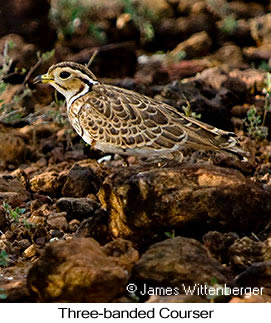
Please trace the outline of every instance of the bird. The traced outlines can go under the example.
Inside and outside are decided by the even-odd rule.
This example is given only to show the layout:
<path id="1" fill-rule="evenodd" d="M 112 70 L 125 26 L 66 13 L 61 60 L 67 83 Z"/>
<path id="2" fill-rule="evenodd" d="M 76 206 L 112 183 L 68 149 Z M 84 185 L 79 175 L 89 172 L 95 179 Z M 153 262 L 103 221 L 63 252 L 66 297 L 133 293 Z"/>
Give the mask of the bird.
<path id="1" fill-rule="evenodd" d="M 103 152 L 129 156 L 172 159 L 181 162 L 183 158 L 182 150 L 186 147 L 198 150 L 222 151 L 228 154 L 236 156 L 240 161 L 246 161 L 250 153 L 241 147 L 239 137 L 233 132 L 225 131 L 186 115 L 175 108 L 163 102 L 136 92 L 101 82 L 96 77 L 87 66 L 73 62 L 65 61 L 51 66 L 46 74 L 40 75 L 34 78 L 33 83 L 48 83 L 64 96 L 66 100 L 67 115 L 71 124 L 80 137 L 93 148 L 97 149 Z"/>

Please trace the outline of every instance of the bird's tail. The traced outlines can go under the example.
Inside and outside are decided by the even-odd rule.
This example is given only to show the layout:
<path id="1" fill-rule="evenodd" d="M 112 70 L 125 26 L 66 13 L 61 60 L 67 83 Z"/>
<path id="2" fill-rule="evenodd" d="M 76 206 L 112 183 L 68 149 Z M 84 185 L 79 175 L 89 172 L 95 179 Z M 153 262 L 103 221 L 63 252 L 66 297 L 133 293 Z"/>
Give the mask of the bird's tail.
<path id="1" fill-rule="evenodd" d="M 248 148 L 248 143 L 244 142 L 241 143 L 241 138 L 232 132 L 225 131 L 209 125 L 197 120 L 190 118 L 184 117 L 189 123 L 189 127 L 186 126 L 187 138 L 186 144 L 193 148 L 210 150 L 219 151 L 223 151 L 238 158 L 239 160 L 244 161 L 251 161 L 252 155 L 251 151 Z M 193 128 L 193 131 L 190 129 Z"/>
<path id="2" fill-rule="evenodd" d="M 244 162 L 248 162 L 249 161 L 251 157 L 251 153 L 241 148 L 236 145 L 232 147 L 223 149 L 222 150 L 231 155 L 233 155 L 239 159 L 240 160 Z"/>

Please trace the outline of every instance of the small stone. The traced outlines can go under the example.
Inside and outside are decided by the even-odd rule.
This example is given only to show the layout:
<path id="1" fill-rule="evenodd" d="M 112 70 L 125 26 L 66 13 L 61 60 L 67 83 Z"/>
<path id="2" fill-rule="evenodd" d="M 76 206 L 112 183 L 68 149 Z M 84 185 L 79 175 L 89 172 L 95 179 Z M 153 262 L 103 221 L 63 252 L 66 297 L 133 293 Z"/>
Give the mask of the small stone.
<path id="1" fill-rule="evenodd" d="M 227 233 L 222 233 L 215 231 L 210 231 L 204 235 L 202 239 L 205 247 L 208 249 L 212 256 L 222 263 L 227 263 L 229 262 L 228 255 L 228 251 L 229 247 L 240 237 L 235 233 L 231 232 Z"/>
<path id="2" fill-rule="evenodd" d="M 60 188 L 63 184 L 60 180 L 59 182 L 59 176 L 57 172 L 53 171 L 49 172 L 47 172 L 37 175 L 36 175 L 30 179 L 30 187 L 33 192 L 47 193 L 50 194 L 55 195 L 59 192 Z"/>
<path id="3" fill-rule="evenodd" d="M 249 267 L 254 263 L 263 261 L 263 256 L 262 251 L 263 243 L 260 241 L 254 241 L 247 237 L 243 237 L 243 238 L 235 240 L 235 241 L 229 248 L 228 252 L 230 261 L 233 267 L 239 271 L 243 270 Z"/>
<path id="4" fill-rule="evenodd" d="M 21 204 L 29 199 L 29 194 L 26 189 L 22 182 L 20 180 L 13 176 L 2 174 L 0 174 L 0 203 L 5 202 L 9 204 L 13 207 L 16 207 L 21 205 Z"/>
<path id="5" fill-rule="evenodd" d="M 47 223 L 51 228 L 61 230 L 59 231 L 63 231 L 66 230 L 67 226 L 68 226 L 66 218 L 66 212 L 63 212 L 59 213 L 53 213 L 49 215 L 47 219 Z"/>
<path id="6" fill-rule="evenodd" d="M 68 227 L 71 232 L 76 232 L 76 231 L 78 228 L 80 224 L 80 221 L 76 219 L 71 220 L 68 224 Z"/>
<path id="7" fill-rule="evenodd" d="M 23 251 L 25 250 L 29 247 L 30 247 L 31 244 L 29 240 L 27 239 L 23 239 L 18 241 L 18 246 L 22 252 Z"/>
<path id="8" fill-rule="evenodd" d="M 7 219 L 6 214 L 3 207 L 1 205 L 0 208 L 0 230 L 2 230 L 6 227 L 8 223 Z"/>
<path id="9" fill-rule="evenodd" d="M 37 248 L 35 244 L 30 245 L 25 251 L 24 249 L 23 256 L 26 258 L 31 258 L 37 255 Z"/>
<path id="10" fill-rule="evenodd" d="M 204 31 L 198 33 L 196 33 L 189 38 L 178 45 L 175 49 L 170 52 L 170 56 L 178 60 L 178 58 L 183 56 L 182 55 L 184 54 L 186 59 L 189 59 L 206 55 L 209 51 L 211 47 L 212 43 L 212 41 L 208 34 Z"/>
<path id="11" fill-rule="evenodd" d="M 139 259 L 139 255 L 138 251 L 134 249 L 132 244 L 131 241 L 126 240 L 118 238 L 118 239 L 112 241 L 108 243 L 103 247 L 103 251 L 109 256 L 114 257 L 116 262 L 117 263 L 123 268 L 124 268 L 130 273 L 132 269 L 135 264 Z"/>
<path id="12" fill-rule="evenodd" d="M 250 28 L 252 37 L 256 42 L 266 44 L 270 44 L 271 38 L 271 12 L 267 14 L 263 15 L 249 20 Z"/>
<path id="13" fill-rule="evenodd" d="M 67 218 L 68 220 L 75 219 L 81 220 L 93 216 L 95 211 L 99 206 L 97 202 L 89 198 L 70 198 L 64 197 L 57 200 L 56 205 L 58 209 L 62 212 L 66 212 L 67 214 Z"/>
<path id="14" fill-rule="evenodd" d="M 0 154 L 1 158 L 0 162 L 0 166 L 4 167 L 8 164 L 10 163 L 16 165 L 17 165 L 23 161 L 24 153 L 26 148 L 24 140 L 15 133 L 10 132 L 8 133 L 4 133 L 0 131 L 0 143 L 1 141 L 0 150 Z"/>
<path id="15" fill-rule="evenodd" d="M 87 160 L 74 164 L 65 177 L 64 184 L 62 190 L 62 195 L 68 197 L 74 197 L 78 198 L 81 197 L 85 197 L 89 194 L 92 193 L 96 194 L 103 179 L 104 172 L 101 166 L 95 161 L 91 160 Z"/>

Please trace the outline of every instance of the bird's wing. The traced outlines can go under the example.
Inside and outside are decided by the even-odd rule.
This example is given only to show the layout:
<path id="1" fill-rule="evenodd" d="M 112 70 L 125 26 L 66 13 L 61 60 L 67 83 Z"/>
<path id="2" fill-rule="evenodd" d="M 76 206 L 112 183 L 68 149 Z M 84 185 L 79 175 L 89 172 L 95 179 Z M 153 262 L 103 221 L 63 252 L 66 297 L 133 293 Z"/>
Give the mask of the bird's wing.
<path id="1" fill-rule="evenodd" d="M 165 150 L 172 149 L 185 139 L 186 134 L 180 124 L 174 124 L 167 115 L 167 112 L 159 109 L 159 104 L 150 98 L 141 95 L 134 92 L 115 87 L 109 89 L 105 86 L 99 89 L 99 96 L 97 93 L 89 94 L 88 101 L 84 104 L 80 110 L 80 123 L 83 128 L 87 128 L 94 140 L 103 143 L 115 145 L 124 148 L 139 148 L 141 147 L 159 150 Z"/>
<path id="2" fill-rule="evenodd" d="M 184 145 L 197 149 L 203 149 L 218 150 L 220 149 L 231 150 L 238 142 L 234 133 L 221 130 L 217 128 L 192 118 L 186 116 L 167 104 L 132 91 L 117 87 L 104 85 L 99 87 L 99 93 L 90 93 L 88 101 L 80 110 L 80 122 L 83 127 L 88 128 L 95 140 L 104 143 L 108 143 L 125 148 L 137 148 L 141 147 L 154 149 L 159 151 L 164 150 L 174 150 Z"/>

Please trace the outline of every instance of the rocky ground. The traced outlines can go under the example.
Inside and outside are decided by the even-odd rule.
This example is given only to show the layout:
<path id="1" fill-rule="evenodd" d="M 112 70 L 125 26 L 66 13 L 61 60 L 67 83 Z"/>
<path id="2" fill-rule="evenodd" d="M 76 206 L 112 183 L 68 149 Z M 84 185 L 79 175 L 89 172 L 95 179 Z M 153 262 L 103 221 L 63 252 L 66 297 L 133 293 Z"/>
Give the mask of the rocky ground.
<path id="1" fill-rule="evenodd" d="M 3 2 L 0 17 L 0 134 L 0 302 L 271 302 L 271 135 L 270 131 L 271 121 L 271 63 L 271 17 L 269 1 L 153 0 L 114 0 L 68 1 L 27 0 L 19 3 L 15 1 Z M 36 75 L 44 72 L 54 63 L 65 60 L 87 64 L 96 49 L 98 53 L 91 66 L 94 73 L 103 81 L 140 92 L 168 103 L 179 110 L 225 130 L 235 131 L 242 139 L 244 147 L 252 152 L 254 158 L 248 162 L 241 162 L 222 154 L 186 150 L 183 164 L 146 164 L 132 157 L 127 160 L 115 155 L 108 161 L 98 162 L 103 155 L 98 151 L 94 151 L 78 137 L 67 120 L 63 98 L 47 85 L 33 85 L 32 80 Z M 263 295 L 185 295 L 184 287 L 196 284 L 212 287 L 263 287 Z M 177 288 L 179 293 L 166 296 L 140 293 L 147 286 Z M 130 294 L 126 288 L 127 284 L 137 284 L 138 290 Z"/>

